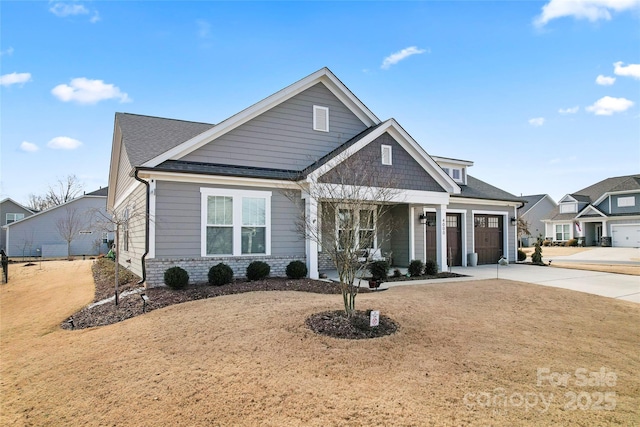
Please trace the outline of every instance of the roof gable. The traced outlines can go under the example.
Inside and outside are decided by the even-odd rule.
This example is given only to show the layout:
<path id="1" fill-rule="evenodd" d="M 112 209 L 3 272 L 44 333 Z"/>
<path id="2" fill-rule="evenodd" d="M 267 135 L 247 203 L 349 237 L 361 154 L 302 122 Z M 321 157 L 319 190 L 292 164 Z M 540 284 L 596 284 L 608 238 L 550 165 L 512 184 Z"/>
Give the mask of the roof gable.
<path id="1" fill-rule="evenodd" d="M 364 131 L 318 161 L 304 171 L 308 180 L 317 181 L 324 175 L 344 161 L 354 155 L 375 140 L 386 134 L 396 142 L 431 178 L 433 191 L 445 191 L 452 194 L 460 194 L 460 187 L 437 164 L 411 136 L 392 118 L 378 125 Z M 440 187 L 436 190 L 436 185 Z"/>
<path id="2" fill-rule="evenodd" d="M 326 67 L 285 88 L 225 120 L 216 126 L 145 162 L 142 166 L 153 167 L 167 160 L 178 160 L 197 149 L 243 124 L 298 94 L 319 83 L 323 84 L 345 105 L 368 127 L 379 123 L 380 121 L 334 74 Z"/>

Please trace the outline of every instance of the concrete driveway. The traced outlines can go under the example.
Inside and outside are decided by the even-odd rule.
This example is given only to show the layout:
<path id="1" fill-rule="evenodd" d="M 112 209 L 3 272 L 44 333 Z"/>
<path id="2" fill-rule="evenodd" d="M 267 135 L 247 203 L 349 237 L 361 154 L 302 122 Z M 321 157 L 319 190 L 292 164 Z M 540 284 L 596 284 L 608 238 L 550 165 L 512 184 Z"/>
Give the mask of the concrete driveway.
<path id="1" fill-rule="evenodd" d="M 453 267 L 453 272 L 470 276 L 475 279 L 501 278 L 518 281 L 573 290 L 640 303 L 640 276 L 636 276 L 580 270 L 517 264 L 512 264 L 498 267 L 497 265 L 485 265 L 474 267 Z"/>
<path id="2" fill-rule="evenodd" d="M 542 251 L 544 261 L 571 262 L 589 264 L 623 264 L 640 265 L 640 248 L 613 248 L 595 248 L 582 252 L 567 256 L 554 256 L 544 257 L 544 247 Z"/>

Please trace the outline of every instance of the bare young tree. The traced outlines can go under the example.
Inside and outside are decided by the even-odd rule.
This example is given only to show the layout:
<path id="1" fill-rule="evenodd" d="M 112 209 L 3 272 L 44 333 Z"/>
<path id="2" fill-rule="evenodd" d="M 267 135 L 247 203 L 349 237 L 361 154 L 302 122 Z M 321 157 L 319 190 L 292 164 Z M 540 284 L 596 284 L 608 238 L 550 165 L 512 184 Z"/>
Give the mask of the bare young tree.
<path id="1" fill-rule="evenodd" d="M 371 263 L 383 256 L 381 249 L 390 239 L 394 227 L 390 211 L 400 200 L 400 191 L 395 187 L 396 181 L 391 167 L 379 167 L 380 160 L 369 159 L 364 153 L 360 152 L 350 157 L 346 154 L 338 155 L 336 166 L 313 182 L 306 181 L 299 184 L 303 197 L 309 199 L 311 203 L 317 205 L 317 218 L 312 217 L 308 213 L 301 215 L 295 225 L 297 231 L 307 239 L 318 244 L 322 255 L 329 258 L 336 269 L 339 277 L 345 312 L 350 317 L 355 313 L 356 299 L 360 286 L 360 278 Z M 300 194 L 296 191 L 284 192 L 290 200 L 299 202 Z"/>
<path id="2" fill-rule="evenodd" d="M 121 244 L 120 235 L 122 233 L 128 245 L 130 225 L 136 220 L 145 219 L 145 214 L 141 211 L 134 208 L 127 208 L 119 210 L 105 210 L 95 209 L 93 212 L 93 225 L 99 229 L 107 233 L 114 232 L 115 259 L 114 288 L 115 305 L 117 306 L 119 302 L 119 284 L 120 264 L 119 266 Z"/>
<path id="3" fill-rule="evenodd" d="M 78 237 L 81 230 L 87 226 L 88 222 L 87 220 L 78 209 L 67 206 L 64 211 L 64 215 L 55 222 L 55 227 L 59 234 L 67 243 L 67 256 L 71 257 L 71 243 Z"/>
<path id="4" fill-rule="evenodd" d="M 44 195 L 38 195 L 30 194 L 27 207 L 33 210 L 41 211 L 54 206 L 58 206 L 72 200 L 82 194 L 83 190 L 83 186 L 76 175 L 69 175 L 65 178 L 59 178 L 55 184 L 49 185 L 47 190 Z"/>
<path id="5" fill-rule="evenodd" d="M 26 255 L 27 256 L 31 257 L 31 252 L 33 244 L 35 240 L 35 230 L 32 229 L 28 231 L 25 230 L 23 234 L 24 235 L 22 248 L 23 252 L 23 261 Z"/>
<path id="6" fill-rule="evenodd" d="M 520 241 L 523 236 L 526 236 L 531 234 L 529 229 L 530 223 L 525 220 L 521 217 L 518 217 L 517 222 L 517 232 L 518 238 Z"/>

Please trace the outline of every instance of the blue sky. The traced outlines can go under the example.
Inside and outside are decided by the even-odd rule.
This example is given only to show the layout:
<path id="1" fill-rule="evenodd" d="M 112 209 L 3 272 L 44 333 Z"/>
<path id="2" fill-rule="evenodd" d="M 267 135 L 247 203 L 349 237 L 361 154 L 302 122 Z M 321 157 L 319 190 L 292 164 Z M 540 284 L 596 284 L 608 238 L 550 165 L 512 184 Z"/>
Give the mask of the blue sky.
<path id="1" fill-rule="evenodd" d="M 395 118 L 430 154 L 474 161 L 470 174 L 517 195 L 547 193 L 556 199 L 607 177 L 640 173 L 640 0 L 578 0 L 573 2 L 554 1 L 441 2 L 133 2 L 69 1 L 0 3 L 0 132 L 1 144 L 0 199 L 9 197 L 26 204 L 29 193 L 41 194 L 58 179 L 75 173 L 89 192 L 107 184 L 115 112 L 126 112 L 204 122 L 217 123 L 286 86 L 327 65 L 380 119 Z"/>

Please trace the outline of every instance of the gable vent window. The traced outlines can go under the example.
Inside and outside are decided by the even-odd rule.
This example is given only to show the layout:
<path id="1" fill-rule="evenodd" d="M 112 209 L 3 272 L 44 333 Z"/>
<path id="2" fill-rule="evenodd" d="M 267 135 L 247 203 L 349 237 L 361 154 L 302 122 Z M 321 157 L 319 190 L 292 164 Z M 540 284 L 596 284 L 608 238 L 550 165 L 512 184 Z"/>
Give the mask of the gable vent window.
<path id="1" fill-rule="evenodd" d="M 317 106 L 313 105 L 313 130 L 325 132 L 329 132 L 329 109 L 326 107 Z"/>
<path id="2" fill-rule="evenodd" d="M 617 206 L 620 207 L 631 207 L 635 206 L 635 199 L 634 195 L 629 197 L 622 197 L 618 198 L 617 202 Z"/>
<path id="3" fill-rule="evenodd" d="M 392 147 L 388 145 L 381 145 L 381 150 L 382 164 L 385 165 L 392 165 Z"/>

